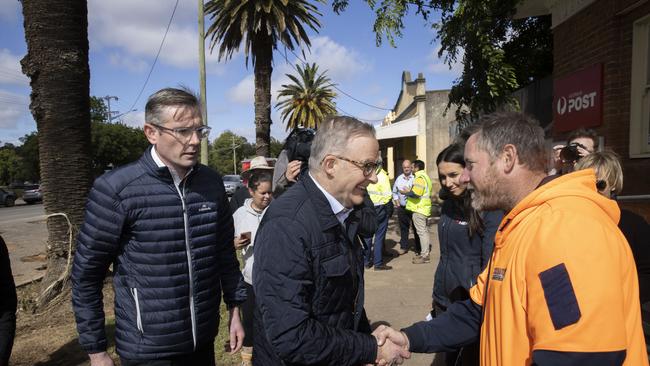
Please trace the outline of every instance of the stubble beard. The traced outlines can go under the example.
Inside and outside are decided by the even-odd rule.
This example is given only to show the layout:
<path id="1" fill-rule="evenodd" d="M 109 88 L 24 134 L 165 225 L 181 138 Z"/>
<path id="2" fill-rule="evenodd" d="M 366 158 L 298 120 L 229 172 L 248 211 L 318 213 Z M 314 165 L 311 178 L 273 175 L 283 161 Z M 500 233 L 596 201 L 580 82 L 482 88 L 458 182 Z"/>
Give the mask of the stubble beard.
<path id="1" fill-rule="evenodd" d="M 497 177 L 495 172 L 492 167 L 489 170 L 485 180 L 485 185 L 480 191 L 473 187 L 471 189 L 471 197 L 472 199 L 471 204 L 474 209 L 478 211 L 482 211 L 505 210 L 509 203 L 509 196 L 503 191 L 503 186 Z"/>

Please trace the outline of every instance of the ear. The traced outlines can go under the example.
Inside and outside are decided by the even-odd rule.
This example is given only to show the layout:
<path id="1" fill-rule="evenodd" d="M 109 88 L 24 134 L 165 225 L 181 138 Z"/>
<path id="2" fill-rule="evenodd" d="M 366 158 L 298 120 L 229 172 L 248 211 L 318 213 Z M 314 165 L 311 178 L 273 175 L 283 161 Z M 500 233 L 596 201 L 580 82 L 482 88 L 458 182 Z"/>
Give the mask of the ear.
<path id="1" fill-rule="evenodd" d="M 152 145 L 156 145 L 158 137 L 159 137 L 159 131 L 152 125 L 148 123 L 144 123 L 144 132 L 147 139 Z"/>
<path id="2" fill-rule="evenodd" d="M 502 163 L 503 168 L 504 172 L 509 173 L 513 170 L 518 160 L 518 153 L 516 147 L 512 144 L 506 144 L 503 149 L 500 159 Z"/>
<path id="3" fill-rule="evenodd" d="M 337 159 L 332 155 L 327 155 L 323 161 L 321 166 L 321 170 L 327 174 L 329 176 L 333 176 L 336 170 Z"/>

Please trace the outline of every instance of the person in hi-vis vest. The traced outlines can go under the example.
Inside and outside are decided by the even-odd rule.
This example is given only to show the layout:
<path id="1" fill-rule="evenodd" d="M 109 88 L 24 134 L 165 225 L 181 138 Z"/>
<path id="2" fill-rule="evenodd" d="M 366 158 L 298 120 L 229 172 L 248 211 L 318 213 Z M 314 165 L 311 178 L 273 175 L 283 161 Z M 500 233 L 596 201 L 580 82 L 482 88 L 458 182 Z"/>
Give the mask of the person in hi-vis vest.
<path id="1" fill-rule="evenodd" d="M 421 246 L 419 253 L 411 262 L 415 264 L 430 263 L 430 240 L 427 225 L 427 219 L 431 214 L 431 200 L 432 184 L 430 179 L 424 170 L 425 166 L 424 162 L 416 159 L 413 163 L 413 167 L 415 178 L 412 186 L 410 190 L 399 191 L 407 196 L 406 210 L 413 213 L 412 217 L 416 235 L 419 239 Z"/>
<path id="2" fill-rule="evenodd" d="M 390 182 L 387 172 L 382 168 L 377 174 L 377 183 L 367 185 L 367 191 L 375 209 L 377 222 L 377 229 L 374 236 L 374 242 L 372 236 L 365 239 L 364 261 L 366 268 L 370 268 L 374 265 L 374 271 L 389 270 L 393 268 L 385 264 L 382 256 L 384 248 L 384 242 L 387 230 L 389 218 L 391 217 L 393 212 L 392 193 Z"/>

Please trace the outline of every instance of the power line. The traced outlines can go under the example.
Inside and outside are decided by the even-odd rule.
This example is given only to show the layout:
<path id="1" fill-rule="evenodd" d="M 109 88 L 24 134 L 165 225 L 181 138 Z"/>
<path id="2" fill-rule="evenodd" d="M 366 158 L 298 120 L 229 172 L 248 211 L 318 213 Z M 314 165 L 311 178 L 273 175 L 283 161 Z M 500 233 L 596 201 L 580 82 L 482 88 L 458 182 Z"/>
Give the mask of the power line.
<path id="1" fill-rule="evenodd" d="M 130 113 L 131 112 L 141 96 L 148 82 L 153 71 L 160 54 L 165 41 L 173 19 L 179 2 L 179 0 L 176 0 L 176 2 L 172 12 L 165 32 L 153 63 L 150 69 L 145 81 L 136 98 L 136 99 L 126 113 Z"/>
<path id="2" fill-rule="evenodd" d="M 367 106 L 381 110 L 392 111 L 392 109 L 377 106 L 363 101 L 347 93 L 338 87 L 334 84 L 331 86 L 343 94 L 356 101 Z M 303 64 L 307 64 L 307 61 L 303 59 L 293 51 L 294 50 L 289 49 L 290 52 L 300 60 Z M 285 52 L 285 60 L 286 58 L 286 50 Z"/>

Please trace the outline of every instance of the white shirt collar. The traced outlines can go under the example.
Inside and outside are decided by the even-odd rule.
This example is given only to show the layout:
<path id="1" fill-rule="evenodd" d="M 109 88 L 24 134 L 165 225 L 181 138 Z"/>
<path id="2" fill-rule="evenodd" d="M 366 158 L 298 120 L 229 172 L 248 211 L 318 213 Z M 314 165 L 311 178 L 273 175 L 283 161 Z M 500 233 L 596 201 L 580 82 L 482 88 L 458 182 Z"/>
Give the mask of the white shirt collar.
<path id="1" fill-rule="evenodd" d="M 180 183 L 184 177 L 180 177 L 176 171 L 172 168 L 167 166 L 166 165 L 161 159 L 157 153 L 155 146 L 156 145 L 153 145 L 151 151 L 151 155 L 154 161 L 157 165 L 159 168 L 166 167 L 168 168 L 172 176 L 175 185 L 179 187 Z M 188 173 L 189 175 L 189 170 Z"/>
<path id="2" fill-rule="evenodd" d="M 353 210 L 343 206 L 341 203 L 322 187 L 318 182 L 311 174 L 309 171 L 309 176 L 313 181 L 317 187 L 324 195 L 328 201 L 332 210 L 339 222 L 343 225 L 345 221 L 351 212 Z"/>

